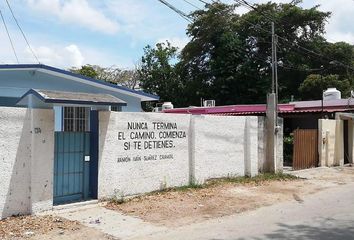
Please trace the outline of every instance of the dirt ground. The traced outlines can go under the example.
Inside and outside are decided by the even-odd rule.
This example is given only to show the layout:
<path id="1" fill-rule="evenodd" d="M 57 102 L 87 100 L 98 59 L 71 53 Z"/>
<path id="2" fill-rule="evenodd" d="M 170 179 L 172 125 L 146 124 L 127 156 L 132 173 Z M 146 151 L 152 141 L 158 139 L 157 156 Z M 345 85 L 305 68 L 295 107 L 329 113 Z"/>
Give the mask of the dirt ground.
<path id="1" fill-rule="evenodd" d="M 112 238 L 98 231 L 84 226 L 79 223 L 74 221 L 70 221 L 59 217 L 49 216 L 19 216 L 17 217 L 10 217 L 6 219 L 0 221 L 0 239 L 8 240 L 23 239 L 37 240 L 41 239 L 46 240 L 67 239 L 71 240 L 83 239 L 87 239 L 108 240 Z"/>
<path id="2" fill-rule="evenodd" d="M 115 204 L 111 203 L 107 204 L 107 208 L 119 211 L 125 214 L 138 217 L 148 222 L 169 227 L 175 227 L 201 221 L 207 219 L 240 213 L 261 207 L 284 201 L 291 200 L 302 202 L 302 196 L 315 193 L 321 190 L 350 182 L 354 182 L 354 167 L 346 167 L 344 168 L 321 168 L 298 171 L 291 173 L 305 179 L 300 179 L 284 181 L 268 181 L 256 184 L 249 183 L 244 184 L 225 182 L 206 188 L 196 189 L 189 189 L 185 191 L 172 191 L 153 194 L 132 199 L 122 204 Z"/>
<path id="3" fill-rule="evenodd" d="M 189 189 L 156 193 L 135 198 L 121 204 L 116 204 L 108 203 L 106 207 L 123 213 L 127 215 L 138 217 L 147 222 L 168 227 L 175 227 L 202 221 L 208 219 L 240 213 L 284 201 L 296 201 L 301 204 L 304 195 L 312 194 L 325 189 L 331 188 L 354 181 L 354 167 L 343 167 L 341 168 L 319 168 L 288 172 L 301 178 L 292 180 L 241 183 L 236 183 L 225 181 L 215 184 L 205 188 L 193 188 Z M 114 238 L 104 234 L 96 229 L 84 226 L 77 222 L 67 220 L 59 217 L 47 215 L 49 216 L 30 216 L 12 217 L 0 221 L 0 239 L 41 239 L 46 240 L 69 239 L 69 240 L 86 239 L 105 240 Z"/>

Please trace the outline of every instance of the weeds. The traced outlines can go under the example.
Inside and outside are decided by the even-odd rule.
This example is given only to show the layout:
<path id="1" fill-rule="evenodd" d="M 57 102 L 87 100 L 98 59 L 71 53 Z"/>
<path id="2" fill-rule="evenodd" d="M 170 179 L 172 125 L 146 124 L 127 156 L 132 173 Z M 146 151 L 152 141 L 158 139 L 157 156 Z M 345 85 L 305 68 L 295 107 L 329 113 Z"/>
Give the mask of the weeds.
<path id="1" fill-rule="evenodd" d="M 275 173 L 263 173 L 265 174 L 260 174 L 256 176 L 252 177 L 242 176 L 234 177 L 230 177 L 210 180 L 207 184 L 212 185 L 225 182 L 240 184 L 251 184 L 253 183 L 257 185 L 261 183 L 273 181 L 286 181 L 299 179 L 299 178 L 293 175 L 281 173 L 273 174 Z"/>

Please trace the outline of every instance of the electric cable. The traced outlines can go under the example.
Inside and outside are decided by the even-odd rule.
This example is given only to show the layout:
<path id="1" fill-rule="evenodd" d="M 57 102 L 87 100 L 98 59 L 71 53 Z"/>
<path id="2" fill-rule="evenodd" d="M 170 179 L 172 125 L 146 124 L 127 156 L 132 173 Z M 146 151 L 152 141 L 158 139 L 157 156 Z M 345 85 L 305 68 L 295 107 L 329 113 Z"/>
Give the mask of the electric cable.
<path id="1" fill-rule="evenodd" d="M 187 0 L 181 0 L 188 4 L 199 10 L 203 10 L 201 8 L 191 2 Z"/>
<path id="2" fill-rule="evenodd" d="M 0 8 L 0 13 L 2 21 L 4 26 L 9 40 L 13 51 L 15 57 L 18 64 L 19 64 L 19 59 L 18 59 L 14 45 L 9 32 L 7 26 L 2 12 Z"/>
<path id="3" fill-rule="evenodd" d="M 22 35 L 32 54 L 37 62 L 40 64 L 40 62 L 35 53 L 30 45 L 28 39 L 27 41 L 27 37 L 26 37 L 24 32 L 21 27 L 16 17 L 15 16 L 11 6 L 8 0 L 5 0 L 14 20 Z"/>
<path id="4" fill-rule="evenodd" d="M 192 23 L 192 21 L 188 15 L 171 4 L 165 0 L 158 0 L 158 1 L 166 6 L 171 9 L 179 15 L 184 19 L 189 22 Z"/>

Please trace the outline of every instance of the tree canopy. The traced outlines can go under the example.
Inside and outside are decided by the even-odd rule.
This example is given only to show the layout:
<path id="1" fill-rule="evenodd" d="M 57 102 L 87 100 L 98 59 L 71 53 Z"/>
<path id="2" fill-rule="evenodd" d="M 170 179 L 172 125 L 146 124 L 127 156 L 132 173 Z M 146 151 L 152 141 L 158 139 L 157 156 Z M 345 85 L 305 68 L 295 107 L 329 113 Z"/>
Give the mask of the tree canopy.
<path id="1" fill-rule="evenodd" d="M 279 101 L 287 101 L 293 96 L 297 99 L 311 99 L 313 95 L 309 94 L 313 82 L 320 81 L 323 86 L 331 86 L 335 83 L 338 88 L 349 89 L 353 86 L 354 52 L 354 46 L 344 42 L 330 43 L 324 37 L 326 23 L 330 17 L 330 12 L 321 12 L 317 6 L 307 9 L 299 7 L 300 1 L 294 1 L 284 4 L 270 3 L 254 5 L 253 9 L 246 14 L 238 15 L 234 9 L 240 6 L 236 4 L 229 5 L 216 1 L 211 4 L 207 4 L 204 10 L 197 10 L 190 15 L 193 20 L 186 31 L 190 40 L 184 48 L 179 51 L 168 43 L 158 43 L 155 47 L 147 46 L 144 50 L 144 54 L 139 75 L 141 86 L 145 91 L 160 95 L 162 100 L 170 100 L 177 106 L 199 105 L 201 99 L 215 99 L 218 105 L 248 103 L 264 103 L 271 86 L 271 21 L 275 23 L 275 31 L 278 36 L 277 50 L 278 54 Z"/>
<path id="2" fill-rule="evenodd" d="M 113 67 L 115 66 L 105 68 L 97 65 L 88 65 L 83 66 L 79 68 L 74 68 L 68 69 L 72 72 L 88 77 L 95 79 L 100 80 L 127 87 L 133 89 L 139 88 L 139 79 L 137 70 L 137 66 L 133 69 L 122 69 L 118 67 Z"/>

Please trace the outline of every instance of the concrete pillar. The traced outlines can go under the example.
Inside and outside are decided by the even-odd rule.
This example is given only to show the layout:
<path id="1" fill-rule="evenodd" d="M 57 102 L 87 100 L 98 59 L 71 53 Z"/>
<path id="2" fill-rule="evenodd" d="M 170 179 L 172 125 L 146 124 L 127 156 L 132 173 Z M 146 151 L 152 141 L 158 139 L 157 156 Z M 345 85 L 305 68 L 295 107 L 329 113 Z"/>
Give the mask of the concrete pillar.
<path id="1" fill-rule="evenodd" d="M 245 121 L 244 140 L 244 156 L 245 172 L 245 176 L 247 176 L 252 177 L 257 175 L 258 173 L 258 118 L 256 117 L 246 117 Z"/>
<path id="2" fill-rule="evenodd" d="M 349 119 L 351 120 L 348 120 L 348 149 L 349 159 L 349 163 L 354 163 L 353 154 L 354 147 L 353 143 L 354 137 L 354 123 L 353 119 Z"/>
<path id="3" fill-rule="evenodd" d="M 319 166 L 325 166 L 329 167 L 341 164 L 340 163 L 340 158 L 344 159 L 343 156 L 344 151 L 343 140 L 343 134 L 341 134 L 342 125 L 340 120 L 319 119 L 318 123 L 319 129 L 318 143 L 319 159 Z"/>
<path id="4" fill-rule="evenodd" d="M 189 184 L 193 184 L 197 183 L 195 181 L 195 126 L 194 128 L 195 122 L 195 116 L 191 114 L 190 115 L 190 121 L 188 133 L 188 141 L 189 148 L 188 146 L 189 162 Z"/>
<path id="5" fill-rule="evenodd" d="M 266 134 L 265 121 L 265 117 L 258 117 L 258 171 L 260 172 L 264 172 L 264 167 L 266 156 L 266 137 L 265 139 Z"/>
<path id="6" fill-rule="evenodd" d="M 278 125 L 277 134 L 277 138 L 276 136 L 277 142 L 277 146 L 276 163 L 276 172 L 282 172 L 283 170 L 284 161 L 283 156 L 283 121 L 284 123 L 283 118 L 278 118 L 277 121 L 277 127 Z"/>
<path id="7" fill-rule="evenodd" d="M 343 166 L 344 164 L 344 127 L 343 120 L 341 120 L 337 119 L 336 121 L 335 140 L 335 154 L 334 165 L 337 166 Z"/>
<path id="8" fill-rule="evenodd" d="M 53 191 L 54 157 L 54 110 L 34 109 L 30 109 L 31 113 L 31 147 L 30 180 L 30 199 L 31 213 L 35 213 L 51 209 L 53 205 Z"/>
<path id="9" fill-rule="evenodd" d="M 276 116 L 275 112 L 276 102 L 276 95 L 273 93 L 269 94 L 268 93 L 267 100 L 266 121 L 266 157 L 264 167 L 264 171 L 267 172 L 277 172 L 277 166 L 276 162 L 277 156 L 276 158 L 277 152 L 277 135 L 275 130 L 276 128 L 276 124 L 275 120 Z"/>

